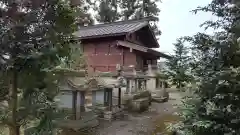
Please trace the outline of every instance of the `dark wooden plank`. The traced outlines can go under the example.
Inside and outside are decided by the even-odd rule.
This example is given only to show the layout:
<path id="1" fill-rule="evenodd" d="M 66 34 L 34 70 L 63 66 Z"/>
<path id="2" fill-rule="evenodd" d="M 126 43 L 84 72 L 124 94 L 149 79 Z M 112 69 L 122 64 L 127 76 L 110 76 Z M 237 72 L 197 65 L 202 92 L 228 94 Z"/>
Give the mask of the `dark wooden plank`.
<path id="1" fill-rule="evenodd" d="M 121 88 L 118 88 L 118 107 L 121 108 Z"/>
<path id="2" fill-rule="evenodd" d="M 83 112 L 85 112 L 85 91 L 81 91 L 80 94 L 80 100 L 81 98 L 80 103 L 80 113 Z"/>
<path id="3" fill-rule="evenodd" d="M 74 121 L 75 120 L 77 119 L 76 115 L 77 107 L 77 91 L 72 91 L 72 113 L 73 117 L 72 115 Z"/>
<path id="4" fill-rule="evenodd" d="M 109 104 L 109 111 L 112 111 L 112 89 L 109 89 L 108 98 L 109 103 L 108 101 Z"/>
<path id="5" fill-rule="evenodd" d="M 109 89 L 105 88 L 104 93 L 104 106 L 107 106 L 108 104 L 108 90 Z"/>

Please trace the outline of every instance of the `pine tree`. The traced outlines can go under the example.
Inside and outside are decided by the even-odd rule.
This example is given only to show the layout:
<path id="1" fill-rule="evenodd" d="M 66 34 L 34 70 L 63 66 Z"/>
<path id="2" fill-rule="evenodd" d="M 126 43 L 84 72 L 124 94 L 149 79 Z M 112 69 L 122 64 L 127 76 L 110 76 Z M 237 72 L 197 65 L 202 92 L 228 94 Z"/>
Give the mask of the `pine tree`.
<path id="1" fill-rule="evenodd" d="M 157 3 L 161 2 L 158 0 L 122 0 L 120 4 L 122 10 L 121 15 L 122 16 L 124 20 L 136 19 L 140 19 L 146 17 L 152 16 L 154 17 L 158 17 L 160 10 L 157 6 Z"/>
<path id="2" fill-rule="evenodd" d="M 76 22 L 74 14 L 75 10 L 65 1 L 59 0 L 53 0 L 49 1 L 45 0 L 25 0 L 21 1 L 9 0 L 1 0 L 0 15 L 0 33 L 1 37 L 0 46 L 0 82 L 1 86 L 0 101 L 0 124 L 9 128 L 9 135 L 20 135 L 20 129 L 24 127 L 28 127 L 30 123 L 39 133 L 52 133 L 52 120 L 56 115 L 57 109 L 54 98 L 58 90 L 56 83 L 58 79 L 56 75 L 51 72 L 60 62 L 61 58 L 69 57 L 69 44 L 74 44 L 73 33 L 76 29 Z"/>
<path id="3" fill-rule="evenodd" d="M 172 83 L 177 86 L 177 88 L 185 87 L 184 86 L 184 84 L 189 82 L 191 80 L 191 76 L 189 74 L 189 64 L 188 66 L 189 58 L 189 53 L 187 47 L 186 47 L 181 39 L 179 39 L 178 38 L 177 43 L 174 44 L 175 47 L 174 54 L 171 59 L 169 59 L 166 63 L 167 67 L 166 74 Z"/>
<path id="4" fill-rule="evenodd" d="M 137 19 L 135 20 L 141 19 L 147 17 L 153 17 L 158 18 L 158 16 L 160 12 L 160 10 L 157 5 L 160 1 L 161 0 L 96 0 L 93 2 L 89 2 L 92 0 L 88 0 L 88 2 L 95 11 L 97 11 L 97 15 L 95 17 L 98 22 L 105 23 L 118 21 L 125 20 L 130 20 Z M 156 23 L 159 21 L 156 19 L 152 21 L 151 25 L 156 35 L 160 35 L 162 33 L 158 29 Z"/>
<path id="5" fill-rule="evenodd" d="M 106 23 L 107 22 L 114 22 L 118 20 L 119 18 L 118 6 L 116 5 L 118 4 L 117 1 L 118 0 L 101 0 L 100 3 L 99 7 L 97 11 L 98 11 L 98 15 L 96 16 L 97 20 L 97 21 Z"/>
<path id="6" fill-rule="evenodd" d="M 177 128 L 180 133 L 184 135 L 202 135 L 206 134 L 217 135 L 239 135 L 240 117 L 240 82 L 240 46 L 238 41 L 240 32 L 239 33 L 240 20 L 239 16 L 240 10 L 238 3 L 232 3 L 227 0 L 213 0 L 207 7 L 199 7 L 196 11 L 209 11 L 220 18 L 216 21 L 207 21 L 204 25 L 207 27 L 221 28 L 221 32 L 215 32 L 213 36 L 200 33 L 186 39 L 192 44 L 192 51 L 199 53 L 199 57 L 195 58 L 195 66 L 198 83 L 194 90 L 195 94 L 187 99 L 184 103 L 179 112 L 182 119 L 181 123 L 178 124 Z"/>
<path id="7" fill-rule="evenodd" d="M 92 15 L 89 10 L 93 4 L 92 5 L 91 1 L 87 0 L 71 0 L 71 7 L 73 7 L 74 13 L 74 15 L 76 18 L 77 23 L 79 27 L 84 26 L 84 24 L 86 24 L 91 25 L 95 23 Z"/>
<path id="8" fill-rule="evenodd" d="M 97 12 L 94 16 L 97 21 L 101 23 L 108 23 L 118 21 L 120 16 L 119 11 L 119 0 L 96 0 L 92 1 L 90 0 L 86 0 L 86 1 L 91 9 Z"/>
<path id="9" fill-rule="evenodd" d="M 120 4 L 120 8 L 122 9 L 121 13 L 120 11 L 121 19 L 126 20 L 137 19 L 141 19 L 147 17 L 153 17 L 158 18 L 158 16 L 160 12 L 160 10 L 157 5 L 160 1 L 161 0 L 121 0 Z M 161 33 L 161 32 L 157 27 L 156 22 L 157 24 L 158 20 L 153 20 L 151 24 L 151 26 L 156 35 L 160 35 Z"/>

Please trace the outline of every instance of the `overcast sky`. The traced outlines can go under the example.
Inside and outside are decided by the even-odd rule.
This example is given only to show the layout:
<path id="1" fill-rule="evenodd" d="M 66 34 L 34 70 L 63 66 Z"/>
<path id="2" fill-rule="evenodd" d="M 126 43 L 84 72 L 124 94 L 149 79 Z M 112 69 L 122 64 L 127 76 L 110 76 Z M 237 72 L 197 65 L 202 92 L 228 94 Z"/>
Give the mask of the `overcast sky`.
<path id="1" fill-rule="evenodd" d="M 200 13 L 196 14 L 196 15 L 191 12 L 189 12 L 199 6 L 203 6 L 208 4 L 212 0 L 162 0 L 162 3 L 159 4 L 160 10 L 161 8 L 160 17 L 159 15 L 160 20 L 158 25 L 162 33 L 159 40 L 160 47 L 158 50 L 162 52 L 169 53 L 171 54 L 173 51 L 173 43 L 175 43 L 176 39 L 182 36 L 189 36 L 194 34 L 198 32 L 203 32 L 205 28 L 201 28 L 198 26 L 204 22 L 204 21 L 209 20 L 215 18 L 209 13 Z"/>

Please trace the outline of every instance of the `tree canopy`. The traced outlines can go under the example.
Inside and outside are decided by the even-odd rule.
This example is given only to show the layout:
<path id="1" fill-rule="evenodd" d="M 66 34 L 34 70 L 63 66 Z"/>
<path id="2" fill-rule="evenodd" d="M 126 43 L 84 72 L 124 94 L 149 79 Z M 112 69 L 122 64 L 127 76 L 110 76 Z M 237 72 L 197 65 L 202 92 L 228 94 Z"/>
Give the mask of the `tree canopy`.
<path id="1" fill-rule="evenodd" d="M 86 4 L 87 2 L 90 8 L 88 8 L 96 12 L 95 18 L 98 22 L 103 23 L 109 23 L 119 21 L 127 20 L 131 20 L 135 19 L 136 20 L 141 19 L 147 17 L 155 17 L 157 18 L 160 12 L 160 10 L 157 4 L 160 3 L 160 0 L 86 0 Z M 152 28 L 154 31 L 156 35 L 160 35 L 161 33 L 156 24 L 159 20 L 154 20 L 152 24 Z"/>
<path id="2" fill-rule="evenodd" d="M 177 86 L 177 88 L 180 88 L 185 86 L 185 84 L 190 82 L 191 80 L 189 64 L 190 58 L 189 54 L 189 50 L 184 44 L 184 43 L 183 39 L 179 39 L 178 38 L 177 43 L 174 44 L 175 49 L 174 50 L 174 54 L 173 54 L 171 59 L 169 59 L 166 63 L 167 68 L 165 72 L 169 79 L 172 83 L 172 84 Z"/>
<path id="3" fill-rule="evenodd" d="M 238 127 L 240 123 L 239 118 L 240 111 L 239 110 L 239 101 L 240 97 L 239 92 L 239 68 L 240 56 L 239 52 L 240 48 L 238 38 L 239 40 L 239 16 L 240 10 L 238 1 L 220 0 L 213 0 L 208 6 L 197 8 L 194 12 L 204 11 L 205 12 L 210 12 L 218 17 L 218 20 L 212 21 L 208 21 L 203 24 L 206 28 L 210 27 L 219 30 L 212 35 L 208 35 L 203 33 L 199 33 L 191 37 L 186 37 L 186 39 L 191 44 L 193 53 L 198 55 L 194 55 L 194 61 L 192 64 L 194 68 L 193 73 L 195 74 L 197 82 L 197 86 L 192 88 L 194 95 L 188 98 L 181 107 L 180 114 L 182 121 L 178 124 L 177 128 L 180 133 L 184 135 L 201 135 L 205 134 L 218 135 L 238 135 L 240 131 Z"/>
<path id="4" fill-rule="evenodd" d="M 62 58 L 69 57 L 69 53 L 70 49 L 69 45 L 73 44 L 74 38 L 72 34 L 77 29 L 75 13 L 76 9 L 70 5 L 69 1 L 55 0 L 48 1 L 46 0 L 25 0 L 21 1 L 9 0 L 0 0 L 0 33 L 1 37 L 0 46 L 0 65 L 1 69 L 0 74 L 1 89 L 0 100 L 1 105 L 0 114 L 0 124 L 9 127 L 10 135 L 20 135 L 20 128 L 36 122 L 33 126 L 39 127 L 36 131 L 52 132 L 51 127 L 51 120 L 57 110 L 54 102 L 54 98 L 57 93 L 57 77 L 50 71 L 60 64 Z"/>

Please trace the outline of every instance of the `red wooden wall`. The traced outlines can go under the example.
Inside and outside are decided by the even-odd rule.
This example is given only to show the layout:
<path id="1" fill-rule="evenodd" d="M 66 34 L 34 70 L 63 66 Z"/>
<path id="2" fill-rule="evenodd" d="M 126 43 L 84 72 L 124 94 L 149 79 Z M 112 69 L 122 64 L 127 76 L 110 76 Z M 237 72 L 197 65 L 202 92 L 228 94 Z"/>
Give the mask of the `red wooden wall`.
<path id="1" fill-rule="evenodd" d="M 130 65 L 135 65 L 137 64 L 136 59 L 136 54 L 133 52 L 129 52 L 131 51 L 127 48 L 124 48 L 116 45 L 116 41 L 114 40 L 109 40 L 101 41 L 101 40 L 98 42 L 94 42 L 84 43 L 83 46 L 84 54 L 86 58 L 87 63 L 89 71 L 103 71 L 101 72 L 115 71 L 116 69 L 116 65 L 119 64 L 125 67 L 127 67 Z"/>

